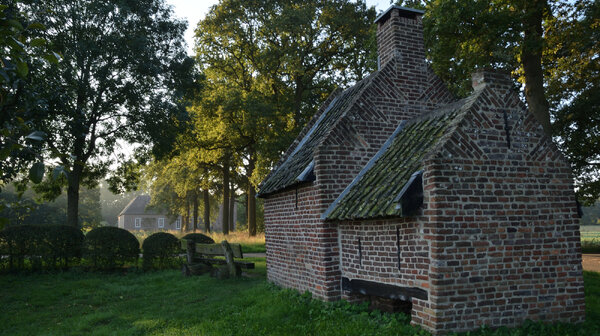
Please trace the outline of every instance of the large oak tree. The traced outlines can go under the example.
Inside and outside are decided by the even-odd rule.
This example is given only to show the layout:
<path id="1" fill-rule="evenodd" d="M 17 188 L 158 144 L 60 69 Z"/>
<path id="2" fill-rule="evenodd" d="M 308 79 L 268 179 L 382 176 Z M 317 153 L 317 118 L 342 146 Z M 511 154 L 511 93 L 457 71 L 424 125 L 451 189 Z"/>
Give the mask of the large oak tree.
<path id="1" fill-rule="evenodd" d="M 46 134 L 47 159 L 56 159 L 66 172 L 68 205 L 67 223 L 76 227 L 80 184 L 93 185 L 106 174 L 109 165 L 123 160 L 123 149 L 119 147 L 120 139 L 132 143 L 152 143 L 158 140 L 173 138 L 168 134 L 173 131 L 172 122 L 178 114 L 184 113 L 185 109 L 179 104 L 182 92 L 179 88 L 186 83 L 192 64 L 185 54 L 183 39 L 186 24 L 173 18 L 172 11 L 162 0 L 126 0 L 106 1 L 84 0 L 49 0 L 30 2 L 26 8 L 31 16 L 46 26 L 45 37 L 64 58 L 59 67 L 47 68 L 35 79 L 39 86 L 38 91 L 44 93 L 48 118 L 38 125 Z"/>
<path id="2" fill-rule="evenodd" d="M 197 57 L 207 77 L 206 89 L 193 111 L 200 138 L 200 146 L 218 153 L 224 181 L 233 171 L 243 176 L 248 202 L 248 223 L 250 236 L 256 233 L 256 219 L 255 188 L 292 140 L 310 119 L 318 106 L 335 87 L 348 85 L 369 73 L 375 67 L 374 46 L 375 36 L 372 22 L 376 11 L 367 8 L 364 3 L 341 0 L 295 2 L 276 0 L 245 1 L 239 0 L 222 0 L 212 8 L 196 28 L 196 45 Z M 229 183 L 223 184 L 223 204 L 228 203 Z"/>

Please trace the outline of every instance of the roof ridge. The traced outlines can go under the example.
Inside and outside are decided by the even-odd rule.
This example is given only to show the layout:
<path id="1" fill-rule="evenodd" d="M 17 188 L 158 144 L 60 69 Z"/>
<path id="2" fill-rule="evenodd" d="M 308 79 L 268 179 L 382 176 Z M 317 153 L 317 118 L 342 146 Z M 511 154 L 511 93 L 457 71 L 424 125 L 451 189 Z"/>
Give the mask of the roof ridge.
<path id="1" fill-rule="evenodd" d="M 480 87 L 474 90 L 472 94 L 462 99 L 457 102 L 463 102 L 462 106 L 458 114 L 450 124 L 449 130 L 439 140 L 429 153 L 429 154 L 423 157 L 423 161 L 427 160 L 438 153 L 440 149 L 447 143 L 451 136 L 458 127 L 463 120 L 466 115 L 468 111 L 470 111 L 474 104 L 488 86 L 485 84 Z"/>
<path id="2" fill-rule="evenodd" d="M 402 121 L 395 130 L 378 151 L 367 163 L 348 185 L 340 194 L 329 206 L 326 210 L 321 216 L 321 219 L 326 219 L 329 214 L 335 209 L 337 205 L 345 196 L 361 179 L 372 167 L 387 150 L 391 145 L 397 134 L 403 130 L 407 123 L 406 121 Z"/>
<path id="3" fill-rule="evenodd" d="M 322 143 L 323 139 L 327 138 L 333 128 L 337 127 L 340 120 L 348 113 L 349 107 L 356 102 L 356 95 L 362 95 L 365 88 L 374 76 L 376 71 L 344 90 L 338 95 L 331 99 L 327 104 L 323 104 L 324 110 L 320 115 L 316 115 L 311 119 L 311 123 L 304 128 L 301 135 L 296 138 L 295 146 L 288 148 L 288 153 L 262 182 L 260 186 L 260 190 L 257 195 L 261 197 L 276 191 L 290 187 L 298 183 L 297 178 L 298 176 L 314 158 L 314 152 Z"/>
<path id="4" fill-rule="evenodd" d="M 342 94 L 346 91 L 358 85 L 364 81 L 362 87 L 352 98 L 350 102 L 346 107 L 344 111 L 340 116 L 333 124 L 319 142 L 316 146 L 316 148 L 320 147 L 329 137 L 334 129 L 344 120 L 345 120 L 348 115 L 348 113 L 365 91 L 372 82 L 372 79 L 375 78 L 375 74 L 379 73 L 379 69 L 370 74 L 366 77 L 357 82 L 351 87 L 347 88 Z"/>
<path id="5" fill-rule="evenodd" d="M 309 131 L 317 122 L 326 111 L 328 106 L 337 98 L 341 96 L 345 90 L 341 90 L 338 86 L 337 88 L 333 90 L 327 98 L 319 107 L 317 111 L 309 121 L 302 129 L 294 139 L 280 158 L 267 175 L 261 182 L 258 187 L 259 189 L 259 193 L 260 195 L 260 190 L 264 184 L 294 153 L 306 135 Z M 315 121 L 313 124 L 313 119 Z"/>
<path id="6" fill-rule="evenodd" d="M 150 195 L 144 194 L 140 195 L 138 195 L 131 200 L 119 214 L 118 216 L 120 216 L 124 214 L 131 208 L 133 204 L 138 198 L 145 197 L 151 198 Z"/>

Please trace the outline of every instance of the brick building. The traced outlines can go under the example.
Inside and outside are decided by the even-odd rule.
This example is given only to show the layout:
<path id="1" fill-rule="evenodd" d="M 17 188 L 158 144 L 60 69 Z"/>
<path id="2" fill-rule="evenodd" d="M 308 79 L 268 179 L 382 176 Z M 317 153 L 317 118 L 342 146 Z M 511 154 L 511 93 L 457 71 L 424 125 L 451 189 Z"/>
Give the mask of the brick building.
<path id="1" fill-rule="evenodd" d="M 426 64 L 421 23 L 422 11 L 393 6 L 377 19 L 378 28 L 379 70 L 346 90 L 333 92 L 261 185 L 259 196 L 264 198 L 268 279 L 278 285 L 309 291 L 322 300 L 369 300 L 373 303 L 411 309 L 412 321 L 435 333 L 471 330 L 484 324 L 492 327 L 517 325 L 527 319 L 576 322 L 584 320 L 584 301 L 578 218 L 570 166 L 514 91 L 509 77 L 493 72 L 482 71 L 473 75 L 473 93 L 465 99 L 456 100 Z"/>

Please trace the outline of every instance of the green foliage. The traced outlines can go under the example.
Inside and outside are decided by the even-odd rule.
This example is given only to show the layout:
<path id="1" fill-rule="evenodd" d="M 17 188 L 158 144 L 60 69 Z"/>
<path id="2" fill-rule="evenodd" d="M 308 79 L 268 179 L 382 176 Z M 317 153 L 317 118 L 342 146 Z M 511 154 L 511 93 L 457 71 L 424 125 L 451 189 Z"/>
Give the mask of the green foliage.
<path id="1" fill-rule="evenodd" d="M 600 202 L 597 202 L 592 205 L 588 206 L 583 206 L 582 208 L 583 216 L 581 220 L 581 224 L 582 226 L 593 225 L 600 225 Z M 597 227 L 600 228 L 600 226 Z"/>
<path id="2" fill-rule="evenodd" d="M 600 156 L 600 131 L 597 126 L 600 122 L 600 63 L 598 59 L 600 55 L 600 1 L 577 1 L 560 9 L 548 28 L 548 49 L 549 59 L 546 69 L 548 76 L 547 90 L 550 101 L 555 106 L 553 132 L 560 139 L 559 145 L 572 164 L 576 179 L 577 194 L 581 200 L 590 205 L 600 198 L 599 162 Z"/>
<path id="3" fill-rule="evenodd" d="M 595 254 L 600 254 L 600 238 L 593 238 L 589 239 L 582 239 L 581 241 L 581 245 L 582 253 Z"/>
<path id="4" fill-rule="evenodd" d="M 143 255 L 143 268 L 146 270 L 153 269 L 161 269 L 179 266 L 179 255 L 181 248 L 181 243 L 174 235 L 164 232 L 158 232 L 151 235 L 144 240 L 142 245 Z"/>
<path id="5" fill-rule="evenodd" d="M 600 153 L 598 144 L 600 137 L 597 126 L 600 121 L 599 99 L 600 85 L 600 65 L 598 61 L 600 46 L 600 2 L 591 0 L 573 1 L 546 1 L 504 0 L 463 2 L 450 0 L 426 1 L 424 23 L 427 52 L 434 70 L 447 85 L 460 97 L 467 95 L 471 90 L 470 75 L 474 69 L 489 67 L 504 69 L 511 72 L 515 81 L 525 85 L 524 93 L 531 111 L 536 115 L 537 106 L 549 105 L 549 113 L 544 119 L 552 119 L 553 127 L 548 129 L 557 139 L 560 147 L 572 164 L 575 174 L 578 197 L 589 205 L 600 197 L 599 166 Z M 546 103 L 532 100 L 529 91 L 533 87 L 537 87 Z M 531 72 L 531 64 L 526 62 L 535 58 L 540 70 Z M 535 85 L 528 84 L 528 77 Z"/>
<path id="6" fill-rule="evenodd" d="M 5 183 L 17 177 L 18 173 L 30 168 L 29 174 L 32 181 L 39 182 L 44 171 L 40 156 L 40 146 L 45 137 L 44 132 L 34 131 L 33 123 L 43 115 L 42 110 L 43 102 L 31 82 L 31 73 L 37 73 L 40 66 L 51 67 L 57 63 L 59 56 L 48 50 L 46 40 L 42 37 L 45 28 L 42 24 L 30 20 L 20 8 L 21 1 L 10 1 L 4 1 L 0 8 L 0 69 L 0 181 Z M 49 61 L 42 61 L 45 57 Z"/>
<path id="7" fill-rule="evenodd" d="M 48 27 L 43 36 L 63 57 L 59 67 L 44 67 L 30 77 L 45 100 L 46 118 L 35 125 L 47 135 L 44 142 L 46 156 L 56 160 L 64 167 L 67 179 L 59 187 L 69 186 L 67 220 L 70 225 L 77 226 L 77 194 L 81 185 L 92 187 L 107 174 L 109 165 L 114 162 L 126 162 L 119 149 L 120 141 L 156 146 L 158 152 L 163 152 L 161 140 L 172 142 L 172 135 L 178 132 L 176 120 L 184 120 L 186 113 L 182 98 L 193 81 L 189 76 L 195 73 L 192 60 L 186 56 L 183 42 L 184 22 L 174 19 L 171 9 L 161 0 L 123 0 L 108 2 L 88 0 L 29 1 L 24 8 L 34 20 Z M 121 169 L 118 174 L 130 173 L 129 169 Z M 55 179 L 49 178 L 46 183 L 56 184 Z M 52 187 L 48 196 L 57 195 Z"/>
<path id="8" fill-rule="evenodd" d="M 66 194 L 62 193 L 55 200 L 51 201 L 39 200 L 39 197 L 30 190 L 25 191 L 21 196 L 18 192 L 12 185 L 8 185 L 0 194 L 0 201 L 10 205 L 0 211 L 0 217 L 7 218 L 7 226 L 26 225 L 66 225 L 67 201 Z M 90 189 L 86 188 L 82 188 L 79 198 L 79 226 L 87 230 L 99 226 L 102 220 L 101 214 L 101 210 L 105 207 L 100 204 L 99 191 L 97 188 Z M 39 186 L 34 187 L 36 190 Z"/>
<path id="9" fill-rule="evenodd" d="M 99 227 L 90 231 L 85 238 L 85 243 L 84 256 L 91 261 L 92 265 L 95 269 L 106 270 L 110 270 L 124 265 L 128 262 L 136 262 L 139 256 L 140 250 L 138 241 L 134 235 L 128 231 L 117 227 Z"/>
<path id="10" fill-rule="evenodd" d="M 187 234 L 180 239 L 185 240 L 192 240 L 194 243 L 199 244 L 212 244 L 216 242 L 210 237 L 200 233 L 190 233 L 188 234 Z"/>
<path id="11" fill-rule="evenodd" d="M 76 228 L 62 225 L 40 226 L 21 225 L 8 228 L 0 232 L 0 255 L 8 256 L 0 264 L 11 271 L 18 270 L 24 270 L 30 267 L 34 270 L 47 269 L 54 269 L 59 267 L 66 268 L 69 266 L 69 261 L 81 257 L 84 237 L 80 230 Z"/>

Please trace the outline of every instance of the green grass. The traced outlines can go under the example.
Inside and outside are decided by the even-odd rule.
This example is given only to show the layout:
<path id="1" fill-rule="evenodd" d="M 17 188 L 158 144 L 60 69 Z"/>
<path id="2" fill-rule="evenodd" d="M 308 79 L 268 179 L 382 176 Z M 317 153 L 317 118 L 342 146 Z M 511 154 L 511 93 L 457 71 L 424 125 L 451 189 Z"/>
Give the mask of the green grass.
<path id="1" fill-rule="evenodd" d="M 352 305 L 342 302 L 329 304 L 310 299 L 310 295 L 300 295 L 290 290 L 282 290 L 268 284 L 264 279 L 265 265 L 263 258 L 255 258 L 257 267 L 248 278 L 220 281 L 207 276 L 185 277 L 175 270 L 143 273 L 132 271 L 126 274 L 107 274 L 72 271 L 54 274 L 0 275 L 0 335 L 250 335 L 428 335 L 423 330 L 410 326 L 405 316 L 366 311 L 365 305 Z M 518 329 L 483 330 L 473 333 L 479 335 L 600 335 L 600 273 L 585 272 L 586 289 L 587 323 L 577 326 L 561 324 L 548 326 L 542 323 L 530 323 Z"/>
<path id="2" fill-rule="evenodd" d="M 243 243 L 241 244 L 243 253 L 264 253 L 266 252 L 265 243 Z"/>

